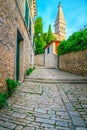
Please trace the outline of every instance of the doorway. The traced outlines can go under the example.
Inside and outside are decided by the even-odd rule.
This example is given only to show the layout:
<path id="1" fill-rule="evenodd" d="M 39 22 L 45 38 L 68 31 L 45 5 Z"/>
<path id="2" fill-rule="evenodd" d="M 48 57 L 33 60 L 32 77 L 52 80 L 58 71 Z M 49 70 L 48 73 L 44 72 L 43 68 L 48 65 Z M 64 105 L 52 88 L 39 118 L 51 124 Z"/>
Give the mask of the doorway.
<path id="1" fill-rule="evenodd" d="M 18 28 L 17 31 L 17 39 L 16 52 L 16 81 L 22 81 L 24 77 L 23 67 L 23 63 L 24 57 L 23 59 L 24 53 L 24 46 L 23 48 L 24 45 L 23 38 Z"/>

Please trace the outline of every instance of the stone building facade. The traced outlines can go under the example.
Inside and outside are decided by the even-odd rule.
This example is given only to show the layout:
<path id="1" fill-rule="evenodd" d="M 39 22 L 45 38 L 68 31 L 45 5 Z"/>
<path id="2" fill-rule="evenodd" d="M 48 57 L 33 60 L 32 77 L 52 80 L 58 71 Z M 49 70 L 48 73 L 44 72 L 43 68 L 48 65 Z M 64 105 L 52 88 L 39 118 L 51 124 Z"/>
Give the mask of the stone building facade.
<path id="1" fill-rule="evenodd" d="M 44 62 L 45 68 L 58 68 L 58 61 L 57 50 L 58 44 L 59 46 L 60 41 L 53 41 L 51 42 L 47 45 L 45 47 Z"/>
<path id="2" fill-rule="evenodd" d="M 5 82 L 7 78 L 11 78 L 15 80 L 22 81 L 26 72 L 26 68 L 27 69 L 34 64 L 34 56 L 33 43 L 34 25 L 34 17 L 36 14 L 36 0 L 0 0 L 0 91 L 3 92 L 6 90 L 6 84 Z"/>

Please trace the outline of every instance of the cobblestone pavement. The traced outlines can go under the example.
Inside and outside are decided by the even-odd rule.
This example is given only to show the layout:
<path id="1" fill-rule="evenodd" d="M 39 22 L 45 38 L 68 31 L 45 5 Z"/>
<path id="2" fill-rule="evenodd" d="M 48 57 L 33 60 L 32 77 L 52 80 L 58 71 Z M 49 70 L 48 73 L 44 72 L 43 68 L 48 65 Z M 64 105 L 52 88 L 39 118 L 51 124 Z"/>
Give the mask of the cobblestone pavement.
<path id="1" fill-rule="evenodd" d="M 80 84 L 70 83 L 64 82 L 62 83 L 61 79 L 70 80 L 74 79 L 79 81 L 80 80 L 86 80 L 86 77 L 84 77 L 73 75 L 56 70 L 52 69 L 35 69 L 35 71 L 31 74 L 32 75 L 27 77 L 27 80 L 19 86 L 11 98 L 8 99 L 9 107 L 10 108 L 4 108 L 0 109 L 0 130 L 87 130 L 87 84 Z M 61 81 L 60 83 L 50 83 L 51 80 L 55 80 L 56 79 L 60 79 Z M 36 82 L 32 82 L 32 79 L 34 79 L 36 78 L 43 81 L 42 83 Z M 49 83 L 44 83 L 46 82 L 42 79 L 45 79 L 49 81 Z M 28 81 L 28 79 L 31 79 L 31 82 Z"/>

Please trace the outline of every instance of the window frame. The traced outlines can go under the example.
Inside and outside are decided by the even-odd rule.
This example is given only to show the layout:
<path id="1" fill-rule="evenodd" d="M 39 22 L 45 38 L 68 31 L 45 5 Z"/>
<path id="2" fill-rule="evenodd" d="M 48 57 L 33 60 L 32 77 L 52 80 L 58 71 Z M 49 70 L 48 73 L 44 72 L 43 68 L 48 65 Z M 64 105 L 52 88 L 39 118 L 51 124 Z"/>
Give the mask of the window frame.
<path id="1" fill-rule="evenodd" d="M 51 53 L 50 52 L 50 47 L 48 47 L 47 50 L 47 54 Z"/>

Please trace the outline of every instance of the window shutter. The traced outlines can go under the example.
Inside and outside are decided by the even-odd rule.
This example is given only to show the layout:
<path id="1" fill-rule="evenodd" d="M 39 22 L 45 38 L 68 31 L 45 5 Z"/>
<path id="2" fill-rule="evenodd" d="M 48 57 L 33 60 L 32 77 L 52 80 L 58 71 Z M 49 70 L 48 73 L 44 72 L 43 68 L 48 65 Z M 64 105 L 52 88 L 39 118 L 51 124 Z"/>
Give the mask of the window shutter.
<path id="1" fill-rule="evenodd" d="M 29 13 L 29 8 L 27 0 L 26 0 L 25 7 L 25 23 L 29 33 L 31 36 L 31 19 Z M 30 0 L 31 2 L 33 1 L 31 0 Z"/>
<path id="2" fill-rule="evenodd" d="M 29 16 L 29 32 L 31 36 L 31 20 Z"/>
<path id="3" fill-rule="evenodd" d="M 25 13 L 25 22 L 27 27 L 28 27 L 28 23 L 29 13 L 29 9 L 28 5 L 27 0 L 26 0 Z"/>

